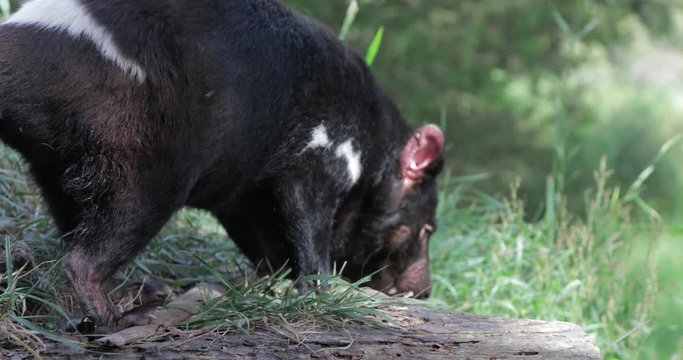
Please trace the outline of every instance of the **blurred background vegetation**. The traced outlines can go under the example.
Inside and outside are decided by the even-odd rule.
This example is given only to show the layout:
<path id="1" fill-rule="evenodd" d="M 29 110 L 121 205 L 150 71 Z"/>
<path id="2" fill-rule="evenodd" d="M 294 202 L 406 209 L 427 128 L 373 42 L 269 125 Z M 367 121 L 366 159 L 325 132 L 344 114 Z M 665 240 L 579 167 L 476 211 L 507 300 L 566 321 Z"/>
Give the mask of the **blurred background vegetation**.
<path id="1" fill-rule="evenodd" d="M 679 27 L 683 2 L 672 0 L 587 0 L 565 1 L 520 0 L 510 1 L 488 0 L 361 0 L 359 14 L 346 40 L 362 54 L 379 27 L 385 27 L 383 43 L 373 67 L 380 82 L 413 124 L 445 120 L 449 148 L 448 161 L 451 170 L 459 174 L 487 173 L 491 178 L 478 185 L 493 193 L 501 193 L 517 177 L 521 177 L 520 196 L 528 203 L 531 217 L 542 202 L 547 173 L 564 173 L 570 206 L 579 206 L 574 200 L 582 198 L 581 190 L 593 182 L 592 173 L 604 153 L 620 184 L 626 185 L 638 175 L 665 141 L 683 129 L 680 117 L 683 106 L 683 33 Z M 662 212 L 682 216 L 681 161 L 682 150 L 680 146 L 662 161 L 646 186 L 647 198 Z M 335 30 L 340 29 L 348 1 L 286 0 L 289 4 L 328 24 Z"/>
<path id="2" fill-rule="evenodd" d="M 362 55 L 381 26 L 384 30 L 381 48 L 372 66 L 378 79 L 413 125 L 439 121 L 447 132 L 449 176 L 444 177 L 439 231 L 433 245 L 434 300 L 454 309 L 497 315 L 563 320 L 579 323 L 594 337 L 606 358 L 682 358 L 683 350 L 683 148 L 676 138 L 683 133 L 683 1 L 677 0 L 357 0 L 358 14 L 345 40 Z M 284 0 L 288 4 L 329 25 L 335 31 L 339 31 L 350 1 Z"/>

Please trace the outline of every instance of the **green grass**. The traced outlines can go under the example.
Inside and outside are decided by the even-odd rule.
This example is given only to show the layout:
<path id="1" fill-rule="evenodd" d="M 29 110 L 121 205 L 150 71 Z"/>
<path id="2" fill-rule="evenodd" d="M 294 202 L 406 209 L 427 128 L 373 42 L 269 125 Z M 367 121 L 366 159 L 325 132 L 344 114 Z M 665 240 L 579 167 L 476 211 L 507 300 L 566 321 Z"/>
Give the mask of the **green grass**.
<path id="1" fill-rule="evenodd" d="M 308 328 L 317 328 L 322 325 L 327 326 L 344 326 L 350 323 L 380 326 L 382 320 L 390 319 L 376 308 L 388 304 L 395 300 L 364 294 L 358 287 L 368 279 L 350 285 L 338 276 L 307 276 L 306 280 L 325 280 L 326 288 L 319 288 L 306 294 L 300 294 L 296 291 L 292 281 L 286 280 L 287 270 L 280 270 L 274 276 L 259 278 L 249 276 L 238 282 L 216 274 L 220 284 L 227 289 L 225 295 L 209 301 L 199 313 L 195 315 L 187 325 L 191 328 L 204 328 L 208 327 L 223 330 L 249 331 L 256 324 L 264 325 L 264 320 L 274 326 L 303 329 Z M 226 322 L 226 313 L 230 320 Z"/>
<path id="2" fill-rule="evenodd" d="M 552 207 L 554 216 L 535 222 L 524 221 L 523 203 L 516 198 L 514 186 L 509 197 L 500 201 L 476 192 L 465 182 L 453 178 L 442 195 L 439 211 L 441 226 L 432 246 L 434 289 L 434 301 L 456 310 L 494 315 L 574 322 L 581 325 L 592 337 L 605 358 L 668 358 L 681 348 L 683 314 L 680 310 L 683 290 L 675 281 L 683 269 L 680 259 L 681 247 L 673 233 L 648 211 L 644 211 L 635 187 L 623 194 L 616 188 L 609 188 L 609 173 L 604 160 L 595 175 L 596 187 L 585 192 L 585 210 L 581 213 L 568 213 L 563 205 L 567 200 L 549 190 L 547 208 Z"/>
<path id="3" fill-rule="evenodd" d="M 550 320 L 568 321 L 580 324 L 593 338 L 606 358 L 635 358 L 648 332 L 657 294 L 657 280 L 653 262 L 649 259 L 640 257 L 636 245 L 642 243 L 645 250 L 650 249 L 652 240 L 659 236 L 659 226 L 651 221 L 633 221 L 632 205 L 620 197 L 618 191 L 607 187 L 608 173 L 603 165 L 596 173 L 596 188 L 586 193 L 587 208 L 584 214 L 569 214 L 564 210 L 562 197 L 548 196 L 554 200 L 555 218 L 534 222 L 525 221 L 522 203 L 515 195 L 516 187 L 512 188 L 510 197 L 501 201 L 489 199 L 485 202 L 467 199 L 467 193 L 457 190 L 442 198 L 440 209 L 441 219 L 465 220 L 461 223 L 441 227 L 433 245 L 434 299 L 456 310 L 484 314 Z M 472 202 L 471 206 L 459 207 L 463 202 Z"/>
<path id="4" fill-rule="evenodd" d="M 681 239 L 683 231 L 679 228 L 668 227 L 664 233 L 649 250 L 641 245 L 638 251 L 642 254 L 649 254 L 653 260 L 654 268 L 658 278 L 657 287 L 658 292 L 654 302 L 655 309 L 649 324 L 650 336 L 646 339 L 639 358 L 664 358 L 671 359 L 683 357 L 683 284 L 680 280 L 683 273 L 683 243 Z"/>

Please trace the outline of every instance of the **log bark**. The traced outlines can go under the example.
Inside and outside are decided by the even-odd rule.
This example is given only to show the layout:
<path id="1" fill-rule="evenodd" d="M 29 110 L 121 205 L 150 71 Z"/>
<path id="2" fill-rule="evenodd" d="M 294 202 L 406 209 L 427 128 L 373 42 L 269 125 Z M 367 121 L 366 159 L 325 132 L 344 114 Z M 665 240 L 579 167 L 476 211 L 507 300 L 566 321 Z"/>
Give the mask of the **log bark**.
<path id="1" fill-rule="evenodd" d="M 99 349 L 122 359 L 147 359 L 152 358 L 177 359 L 404 359 L 600 359 L 600 353 L 580 327 L 570 323 L 491 317 L 452 312 L 437 311 L 413 305 L 400 306 L 390 306 L 383 309 L 398 326 L 379 328 L 364 326 L 329 329 L 322 331 L 306 331 L 258 328 L 249 334 L 235 333 L 220 335 L 209 333 L 197 336 L 197 332 L 175 332 L 164 326 L 155 326 L 114 334 L 95 343 L 100 345 Z M 47 358 L 92 359 L 100 358 L 102 354 L 82 353 L 56 344 L 41 353 Z M 167 311 L 167 318 L 161 315 L 158 322 L 167 325 L 187 318 L 187 311 L 178 312 Z M 196 309 L 197 298 L 186 296 L 178 300 Z M 202 294 L 206 297 L 207 291 L 196 291 L 193 295 Z M 177 308 L 178 302 L 169 304 L 168 308 Z"/>

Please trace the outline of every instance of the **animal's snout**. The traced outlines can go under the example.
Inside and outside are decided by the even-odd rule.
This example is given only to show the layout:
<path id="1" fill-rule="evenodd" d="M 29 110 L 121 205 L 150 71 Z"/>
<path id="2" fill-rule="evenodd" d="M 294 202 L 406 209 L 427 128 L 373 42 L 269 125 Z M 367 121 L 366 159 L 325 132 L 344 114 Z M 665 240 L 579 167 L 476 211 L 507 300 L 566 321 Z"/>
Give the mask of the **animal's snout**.
<path id="1" fill-rule="evenodd" d="M 421 257 L 408 266 L 396 280 L 396 287 L 399 293 L 405 293 L 412 292 L 418 298 L 428 298 L 431 292 L 431 283 L 429 267 L 429 262 L 427 257 Z"/>

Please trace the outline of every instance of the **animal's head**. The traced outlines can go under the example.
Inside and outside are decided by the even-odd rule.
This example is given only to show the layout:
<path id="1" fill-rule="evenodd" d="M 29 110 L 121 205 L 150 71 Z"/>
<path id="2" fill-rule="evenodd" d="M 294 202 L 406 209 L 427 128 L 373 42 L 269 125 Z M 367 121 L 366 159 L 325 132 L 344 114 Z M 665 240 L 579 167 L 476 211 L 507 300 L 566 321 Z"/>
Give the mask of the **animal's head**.
<path id="1" fill-rule="evenodd" d="M 429 241 L 432 234 L 436 229 L 435 214 L 437 203 L 437 195 L 436 177 L 441 171 L 443 164 L 444 135 L 439 127 L 434 125 L 426 125 L 416 130 L 403 146 L 400 152 L 400 158 L 390 179 L 386 179 L 383 185 L 364 207 L 358 219 L 359 227 L 355 249 L 350 249 L 349 263 L 347 275 L 353 280 L 376 271 L 369 286 L 391 295 L 411 292 L 417 297 L 428 297 L 431 289 L 429 263 Z"/>

